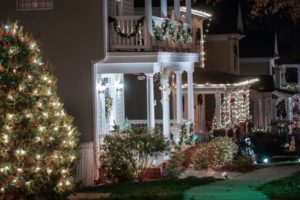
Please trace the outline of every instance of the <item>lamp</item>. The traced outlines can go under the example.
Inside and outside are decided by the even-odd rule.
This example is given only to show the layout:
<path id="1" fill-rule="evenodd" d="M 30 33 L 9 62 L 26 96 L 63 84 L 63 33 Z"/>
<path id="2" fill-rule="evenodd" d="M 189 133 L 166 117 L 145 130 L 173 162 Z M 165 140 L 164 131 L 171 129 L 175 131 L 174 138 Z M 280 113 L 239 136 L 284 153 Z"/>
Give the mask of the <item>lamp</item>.
<path id="1" fill-rule="evenodd" d="M 106 86 L 102 85 L 100 84 L 102 83 L 97 83 L 96 90 L 97 88 L 97 91 L 101 93 L 105 91 L 106 90 Z"/>

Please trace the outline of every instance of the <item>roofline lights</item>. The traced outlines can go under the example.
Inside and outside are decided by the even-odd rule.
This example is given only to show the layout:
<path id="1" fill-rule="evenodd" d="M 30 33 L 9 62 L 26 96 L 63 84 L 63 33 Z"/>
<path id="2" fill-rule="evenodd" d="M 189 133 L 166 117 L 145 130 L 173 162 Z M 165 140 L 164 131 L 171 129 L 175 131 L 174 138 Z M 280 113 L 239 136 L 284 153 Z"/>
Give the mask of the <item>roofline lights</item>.
<path id="1" fill-rule="evenodd" d="M 259 81 L 259 79 L 251 79 L 249 80 L 248 80 L 236 83 L 230 84 L 212 84 L 208 83 L 202 84 L 194 84 L 195 87 L 208 87 L 206 86 L 215 87 L 223 87 L 227 86 L 231 87 L 229 86 L 239 87 L 253 84 L 254 83 Z M 187 84 L 184 84 L 183 87 L 187 87 Z"/>
<path id="2" fill-rule="evenodd" d="M 212 14 L 199 10 L 191 9 L 192 16 L 193 15 L 194 15 L 202 17 L 208 18 L 212 17 Z M 180 11 L 182 12 L 186 12 L 186 7 L 180 7 Z"/>

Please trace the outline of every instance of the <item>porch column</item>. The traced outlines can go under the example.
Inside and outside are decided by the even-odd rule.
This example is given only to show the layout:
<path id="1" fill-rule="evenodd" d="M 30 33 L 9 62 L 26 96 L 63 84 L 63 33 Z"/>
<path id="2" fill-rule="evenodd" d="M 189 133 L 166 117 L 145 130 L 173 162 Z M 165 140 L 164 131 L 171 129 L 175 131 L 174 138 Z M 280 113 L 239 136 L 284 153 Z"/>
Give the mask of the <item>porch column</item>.
<path id="1" fill-rule="evenodd" d="M 188 83 L 188 119 L 192 121 L 193 123 L 194 121 L 194 102 L 193 85 L 193 75 L 194 69 L 189 70 L 191 71 L 187 71 Z"/>
<path id="2" fill-rule="evenodd" d="M 99 127 L 100 132 L 99 134 L 99 138 L 96 138 L 97 140 L 101 138 L 100 137 L 104 138 L 104 134 L 108 133 L 106 127 L 107 122 L 106 124 L 105 106 L 105 91 L 102 91 L 98 90 L 99 100 L 99 108 L 98 112 L 100 113 L 99 115 L 99 119 L 100 119 L 98 123 L 100 124 L 100 129 Z"/>
<path id="3" fill-rule="evenodd" d="M 192 19 L 191 8 L 192 10 L 191 4 L 191 0 L 185 0 L 186 2 L 186 22 L 191 25 L 192 25 Z"/>
<path id="4" fill-rule="evenodd" d="M 152 26 L 152 0 L 145 0 L 145 18 L 146 28 L 148 33 L 148 37 L 147 42 L 148 40 L 148 46 L 150 50 L 152 47 L 152 37 L 153 33 Z"/>
<path id="5" fill-rule="evenodd" d="M 203 21 L 201 21 L 200 34 L 200 38 L 201 36 L 200 41 L 200 64 L 201 68 L 204 68 L 205 66 L 205 56 L 204 41 L 203 26 Z"/>
<path id="6" fill-rule="evenodd" d="M 180 0 L 174 0 L 174 11 L 175 19 L 178 20 L 180 19 Z"/>
<path id="7" fill-rule="evenodd" d="M 292 121 L 293 119 L 292 102 L 293 100 L 292 101 L 292 97 L 288 97 L 286 98 L 287 102 L 286 100 L 287 104 L 287 117 L 289 121 Z M 292 134 L 293 130 L 292 132 L 292 128 L 290 124 L 289 127 L 289 134 Z"/>
<path id="8" fill-rule="evenodd" d="M 182 101 L 182 71 L 176 71 L 176 108 L 177 120 L 177 124 L 181 124 L 183 120 L 183 116 Z"/>
<path id="9" fill-rule="evenodd" d="M 160 4 L 161 10 L 161 17 L 163 18 L 167 17 L 168 12 L 167 9 L 167 0 L 160 0 L 161 6 Z"/>
<path id="10" fill-rule="evenodd" d="M 168 78 L 163 78 L 159 81 L 161 81 L 162 95 L 161 104 L 162 102 L 163 118 L 163 134 L 165 139 L 169 139 L 170 135 L 170 110 L 169 93 L 169 82 Z"/>
<path id="11" fill-rule="evenodd" d="M 153 78 L 153 74 L 147 74 L 149 73 L 145 74 L 147 78 L 147 124 L 149 129 L 151 129 L 155 128 L 155 118 L 154 101 L 154 89 Z"/>
<path id="12" fill-rule="evenodd" d="M 216 106 L 215 110 L 216 118 L 216 122 L 219 126 L 221 122 L 221 93 L 216 93 L 215 96 L 215 102 Z"/>
<path id="13" fill-rule="evenodd" d="M 259 113 L 258 111 L 259 115 L 258 117 L 259 119 L 259 128 L 263 128 L 263 116 L 264 118 L 263 113 L 263 108 L 262 101 L 261 97 L 259 97 L 258 101 L 258 105 Z"/>

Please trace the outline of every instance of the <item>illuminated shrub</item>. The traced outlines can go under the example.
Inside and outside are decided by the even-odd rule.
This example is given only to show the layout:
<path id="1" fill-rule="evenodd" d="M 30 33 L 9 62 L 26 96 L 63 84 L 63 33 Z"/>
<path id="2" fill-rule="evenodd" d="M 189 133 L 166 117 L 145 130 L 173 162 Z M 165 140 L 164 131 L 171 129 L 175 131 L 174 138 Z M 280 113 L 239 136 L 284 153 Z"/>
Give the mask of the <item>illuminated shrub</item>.
<path id="1" fill-rule="evenodd" d="M 192 162 L 193 162 L 196 169 L 217 169 L 224 166 L 224 165 L 232 162 L 234 157 L 238 151 L 238 146 L 233 142 L 231 138 L 225 137 L 218 137 L 209 142 L 210 143 L 200 145 L 194 153 L 192 157 Z"/>
<path id="2" fill-rule="evenodd" d="M 220 161 L 221 163 L 219 152 L 217 148 L 211 143 L 206 143 L 208 144 L 203 144 L 199 146 L 193 154 L 192 157 L 192 161 L 196 169 L 217 169 L 222 166 L 220 166 Z"/>
<path id="3" fill-rule="evenodd" d="M 211 142 L 213 146 L 214 145 L 218 152 L 220 157 L 220 164 L 223 165 L 229 163 L 231 163 L 233 160 L 238 151 L 238 145 L 234 143 L 232 139 L 228 137 L 216 137 L 218 138 L 214 138 Z"/>

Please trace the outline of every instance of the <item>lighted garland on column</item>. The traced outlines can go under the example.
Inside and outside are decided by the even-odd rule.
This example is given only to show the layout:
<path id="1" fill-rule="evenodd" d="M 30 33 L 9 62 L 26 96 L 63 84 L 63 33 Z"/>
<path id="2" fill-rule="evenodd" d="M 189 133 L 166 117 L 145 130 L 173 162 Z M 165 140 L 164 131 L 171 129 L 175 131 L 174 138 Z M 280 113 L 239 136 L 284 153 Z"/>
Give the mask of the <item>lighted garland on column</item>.
<path id="1" fill-rule="evenodd" d="M 250 106 L 249 97 L 250 91 L 249 89 L 250 85 L 248 85 L 243 87 L 235 89 L 235 91 L 228 92 L 225 96 L 222 103 L 221 108 L 221 123 L 217 125 L 216 120 L 214 115 L 213 128 L 213 130 L 217 130 L 224 129 L 226 130 L 234 128 L 234 127 L 251 120 L 252 118 L 250 114 Z"/>
<path id="2" fill-rule="evenodd" d="M 109 23 L 113 23 L 114 30 L 116 31 L 116 32 L 120 37 L 129 39 L 138 35 L 140 35 L 141 29 L 141 28 L 144 24 L 144 17 L 142 17 L 136 21 L 138 22 L 136 23 L 133 31 L 128 33 L 123 32 L 121 29 L 120 24 L 116 18 L 109 16 Z"/>
<path id="3" fill-rule="evenodd" d="M 177 21 L 175 26 L 170 18 L 166 18 L 162 24 L 162 27 L 158 27 L 156 26 L 154 21 L 152 21 L 152 25 L 153 33 L 157 41 L 164 41 L 168 39 L 170 39 L 174 42 L 176 43 L 180 43 L 181 42 L 185 44 L 189 44 L 192 43 L 192 32 L 190 28 L 189 28 L 186 30 L 184 29 L 182 21 Z"/>
<path id="4" fill-rule="evenodd" d="M 169 96 L 174 86 L 172 86 L 169 82 L 170 76 L 171 78 L 172 71 L 166 67 L 163 63 L 161 63 L 160 70 L 160 72 L 156 74 L 156 78 L 154 79 L 159 80 L 160 80 L 160 84 L 159 88 L 161 92 L 165 92 L 165 90 L 168 94 L 168 96 Z M 165 100 L 169 100 L 169 98 L 167 99 L 163 99 Z"/>
<path id="5" fill-rule="evenodd" d="M 112 110 L 113 102 L 113 98 L 108 94 L 106 94 L 105 97 L 105 114 L 107 117 L 110 116 Z"/>

